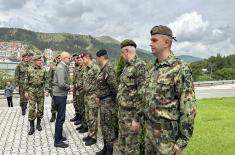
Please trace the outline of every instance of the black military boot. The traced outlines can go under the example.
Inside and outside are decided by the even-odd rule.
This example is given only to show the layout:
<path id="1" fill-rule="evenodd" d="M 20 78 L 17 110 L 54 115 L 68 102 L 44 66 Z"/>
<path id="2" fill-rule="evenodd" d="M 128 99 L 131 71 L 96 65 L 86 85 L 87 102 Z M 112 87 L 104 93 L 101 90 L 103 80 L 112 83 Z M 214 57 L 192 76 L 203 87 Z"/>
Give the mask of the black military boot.
<path id="1" fill-rule="evenodd" d="M 105 143 L 103 149 L 98 152 L 96 152 L 96 155 L 106 155 L 107 149 L 106 145 Z"/>
<path id="2" fill-rule="evenodd" d="M 113 145 L 107 145 L 107 148 L 106 155 L 113 155 Z"/>
<path id="3" fill-rule="evenodd" d="M 77 113 L 74 118 L 70 119 L 71 122 L 75 122 L 78 118 L 79 120 L 79 115 Z"/>
<path id="4" fill-rule="evenodd" d="M 80 130 L 84 127 L 82 125 L 78 127 L 77 126 L 76 130 Z"/>
<path id="5" fill-rule="evenodd" d="M 88 132 L 88 128 L 81 128 L 83 129 L 79 130 L 79 133 L 84 133 Z"/>
<path id="6" fill-rule="evenodd" d="M 86 146 L 89 146 L 94 144 L 98 141 L 97 140 L 93 138 L 89 138 L 85 143 Z"/>
<path id="7" fill-rule="evenodd" d="M 91 138 L 90 136 L 86 136 L 88 137 L 83 137 L 82 141 L 83 140 L 85 142 Z"/>
<path id="8" fill-rule="evenodd" d="M 56 114 L 52 114 L 52 116 L 50 120 L 50 122 L 54 122 L 56 118 Z"/>
<path id="9" fill-rule="evenodd" d="M 34 125 L 34 120 L 31 120 L 30 123 L 30 129 L 28 133 L 28 135 L 30 135 L 34 134 L 35 130 Z"/>
<path id="10" fill-rule="evenodd" d="M 39 131 L 42 131 L 41 123 L 41 119 L 38 118 L 37 121 L 36 129 Z"/>
<path id="11" fill-rule="evenodd" d="M 77 119 L 74 123 L 74 125 L 78 125 L 81 124 L 81 119 Z"/>

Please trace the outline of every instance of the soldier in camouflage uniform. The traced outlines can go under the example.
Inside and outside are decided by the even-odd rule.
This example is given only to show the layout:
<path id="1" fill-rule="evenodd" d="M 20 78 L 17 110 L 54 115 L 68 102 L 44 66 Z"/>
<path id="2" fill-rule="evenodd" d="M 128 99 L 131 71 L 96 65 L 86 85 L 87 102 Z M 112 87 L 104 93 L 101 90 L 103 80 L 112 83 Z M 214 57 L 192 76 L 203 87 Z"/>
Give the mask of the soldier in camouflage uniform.
<path id="1" fill-rule="evenodd" d="M 120 82 L 118 87 L 118 91 L 117 98 L 119 108 L 118 111 L 119 134 L 118 139 L 119 153 L 122 155 L 138 155 L 140 151 L 140 140 L 139 142 L 140 130 L 141 112 L 145 104 L 145 91 L 147 72 L 146 64 L 136 56 L 136 43 L 131 40 L 127 39 L 121 42 L 121 48 L 122 56 L 125 60 L 126 64 L 124 68 L 120 77 Z"/>
<path id="2" fill-rule="evenodd" d="M 97 141 L 98 120 L 98 105 L 96 102 L 96 93 L 97 89 L 96 84 L 97 77 L 100 70 L 98 66 L 97 65 L 93 63 L 91 53 L 87 52 L 84 52 L 83 55 L 83 59 L 84 63 L 86 66 L 86 71 L 84 75 L 83 82 L 83 86 L 85 94 L 84 98 L 85 106 L 85 118 L 88 124 L 88 136 L 83 138 L 84 142 L 85 140 L 85 145 L 88 146 L 96 143 Z"/>
<path id="3" fill-rule="evenodd" d="M 51 97 L 51 112 L 52 116 L 51 117 L 50 122 L 54 122 L 56 118 L 56 114 L 57 110 L 55 103 L 53 99 L 53 90 L 52 92 L 53 86 L 53 81 L 54 77 L 55 69 L 57 65 L 60 61 L 60 54 L 59 54 L 55 56 L 53 63 L 50 67 L 49 72 L 48 70 L 49 85 L 49 93 Z"/>
<path id="4" fill-rule="evenodd" d="M 75 82 L 76 84 L 74 86 L 75 91 L 76 89 L 77 98 L 77 102 L 78 112 L 80 115 L 80 120 L 82 125 L 81 126 L 76 128 L 76 130 L 79 130 L 79 132 L 86 132 L 86 131 L 88 127 L 87 128 L 87 123 L 85 119 L 85 111 L 84 98 L 83 81 L 83 77 L 85 70 L 85 68 L 83 62 L 83 54 L 79 54 L 81 55 L 78 55 L 77 60 L 79 65 L 78 68 L 77 73 L 77 77 Z"/>
<path id="5" fill-rule="evenodd" d="M 20 104 L 22 111 L 22 115 L 25 115 L 26 110 L 27 106 L 27 102 L 28 102 L 27 98 L 25 98 L 24 94 L 25 90 L 24 92 L 25 77 L 26 71 L 29 65 L 28 64 L 28 54 L 26 53 L 25 52 L 22 56 L 22 61 L 16 66 L 15 73 L 15 78 L 16 88 L 18 92 L 19 90 L 20 98 Z"/>
<path id="6" fill-rule="evenodd" d="M 36 127 L 40 132 L 42 129 L 41 124 L 41 120 L 43 116 L 44 108 L 44 92 L 48 97 L 48 91 L 47 93 L 48 87 L 48 86 L 46 82 L 48 80 L 46 75 L 47 75 L 45 68 L 44 69 L 42 65 L 43 63 L 42 57 L 40 54 L 38 57 L 38 55 L 33 58 L 34 62 L 34 65 L 29 67 L 26 74 L 25 95 L 29 100 L 29 112 L 28 117 L 30 124 L 30 129 L 28 134 L 31 135 L 33 134 L 35 130 L 34 127 L 34 121 L 37 117 L 37 123 Z M 37 113 L 36 111 L 37 109 Z"/>
<path id="7" fill-rule="evenodd" d="M 175 39 L 170 28 L 160 25 L 152 28 L 151 31 L 151 44 L 152 54 L 157 58 L 155 63 L 153 67 L 150 72 L 150 76 L 148 90 L 148 100 L 146 116 L 146 125 L 145 148 L 145 154 L 148 155 L 160 154 L 169 155 L 171 154 L 180 155 L 188 143 L 191 136 L 192 136 L 193 130 L 194 119 L 196 114 L 196 103 L 191 70 L 187 64 L 177 59 L 174 55 L 171 50 L 172 39 Z"/>
<path id="8" fill-rule="evenodd" d="M 96 86 L 97 84 L 97 102 L 99 103 L 100 107 L 100 121 L 101 129 L 103 137 L 104 145 L 103 149 L 99 152 L 96 153 L 96 155 L 112 155 L 113 153 L 113 143 L 116 138 L 115 131 L 115 127 L 114 123 L 116 122 L 116 114 L 117 106 L 115 102 L 116 98 L 117 91 L 117 87 L 115 73 L 113 66 L 109 63 L 108 55 L 106 50 L 101 50 L 96 53 L 96 54 L 98 62 L 101 66 L 101 70 L 98 76 Z"/>
<path id="9" fill-rule="evenodd" d="M 75 111 L 75 117 L 69 120 L 73 122 L 74 122 L 75 125 L 79 125 L 81 122 L 81 114 L 79 113 L 78 100 L 78 95 L 76 89 L 73 89 L 73 104 Z M 79 72 L 79 64 L 77 59 L 78 55 L 79 54 L 73 54 L 72 58 L 73 58 L 75 64 L 73 72 L 73 88 L 75 88 Z"/>

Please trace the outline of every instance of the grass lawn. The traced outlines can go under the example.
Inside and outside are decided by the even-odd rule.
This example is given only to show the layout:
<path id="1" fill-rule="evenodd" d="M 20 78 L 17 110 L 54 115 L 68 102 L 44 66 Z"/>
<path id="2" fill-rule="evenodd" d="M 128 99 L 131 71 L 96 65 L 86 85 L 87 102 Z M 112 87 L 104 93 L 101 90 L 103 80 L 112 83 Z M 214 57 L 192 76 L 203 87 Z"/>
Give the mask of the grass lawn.
<path id="1" fill-rule="evenodd" d="M 195 126 L 193 136 L 183 154 L 186 155 L 235 155 L 235 98 L 222 98 L 218 99 L 207 99 L 199 100 L 197 103 L 198 112 L 196 118 Z"/>

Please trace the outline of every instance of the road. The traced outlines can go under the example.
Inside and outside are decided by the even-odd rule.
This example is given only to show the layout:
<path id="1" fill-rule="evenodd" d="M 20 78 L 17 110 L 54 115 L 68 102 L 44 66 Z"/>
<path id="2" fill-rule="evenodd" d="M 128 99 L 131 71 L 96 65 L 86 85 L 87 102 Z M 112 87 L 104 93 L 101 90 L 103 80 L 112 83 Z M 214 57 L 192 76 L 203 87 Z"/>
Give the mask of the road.
<path id="1" fill-rule="evenodd" d="M 213 98 L 230 97 L 235 97 L 235 84 L 227 84 L 225 85 L 210 86 L 202 87 L 196 87 L 195 91 L 196 93 L 196 98 L 198 99 L 209 98 Z"/>

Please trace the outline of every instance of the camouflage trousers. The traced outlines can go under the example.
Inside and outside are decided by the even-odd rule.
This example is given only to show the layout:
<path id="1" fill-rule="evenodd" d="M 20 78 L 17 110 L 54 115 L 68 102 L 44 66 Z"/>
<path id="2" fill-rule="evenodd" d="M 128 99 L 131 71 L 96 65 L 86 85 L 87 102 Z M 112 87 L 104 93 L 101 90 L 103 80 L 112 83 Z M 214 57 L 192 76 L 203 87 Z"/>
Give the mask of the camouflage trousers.
<path id="1" fill-rule="evenodd" d="M 54 114 L 56 114 L 57 110 L 56 104 L 55 103 L 53 99 L 53 94 L 54 93 L 50 92 L 51 102 L 51 112 L 52 116 Z"/>
<path id="2" fill-rule="evenodd" d="M 172 155 L 175 153 L 171 150 L 173 150 L 174 143 L 177 132 L 178 134 L 178 129 L 174 130 L 169 122 L 153 123 L 148 120 L 147 120 L 145 124 L 146 133 L 145 134 L 145 154 L 148 155 Z M 165 124 L 168 123 L 168 125 Z"/>
<path id="3" fill-rule="evenodd" d="M 92 95 L 86 94 L 84 97 L 84 102 L 86 107 L 85 110 L 85 120 L 87 121 L 88 129 L 88 136 L 93 137 L 91 138 L 97 139 L 98 122 L 98 106 L 95 100 L 96 96 L 95 94 L 90 94 Z"/>
<path id="4" fill-rule="evenodd" d="M 119 106 L 118 115 L 119 133 L 118 139 L 118 143 L 119 151 L 118 151 L 120 155 L 139 155 L 140 153 L 140 140 L 139 142 L 141 130 L 135 131 L 131 128 L 132 124 L 132 121 L 134 117 L 136 112 L 133 108 L 131 109 L 124 109 L 120 107 Z"/>
<path id="5" fill-rule="evenodd" d="M 78 100 L 78 96 L 77 95 L 76 90 L 73 90 L 73 105 L 75 110 L 75 114 L 79 114 Z"/>
<path id="6" fill-rule="evenodd" d="M 117 112 L 116 111 L 116 107 L 115 103 L 111 97 L 109 97 L 102 100 L 100 100 L 100 122 L 101 130 L 104 142 L 109 145 L 112 145 L 114 141 L 116 138 L 115 124 L 117 120 L 117 115 L 116 117 Z"/>
<path id="7" fill-rule="evenodd" d="M 84 92 L 80 91 L 77 91 L 77 102 L 78 112 L 81 116 L 82 117 L 82 121 L 85 121 L 85 112 L 84 97 Z"/>
<path id="8" fill-rule="evenodd" d="M 27 106 L 28 100 L 29 99 L 25 98 L 24 92 L 25 94 L 25 90 L 20 87 L 19 90 L 20 100 L 20 104 L 21 108 L 26 108 Z"/>
<path id="9" fill-rule="evenodd" d="M 35 120 L 36 118 L 41 119 L 42 119 L 44 111 L 44 91 L 39 89 L 34 89 L 30 88 L 28 93 L 29 97 L 29 110 L 28 117 L 29 121 L 31 120 Z"/>

